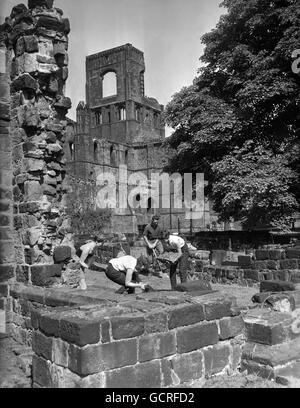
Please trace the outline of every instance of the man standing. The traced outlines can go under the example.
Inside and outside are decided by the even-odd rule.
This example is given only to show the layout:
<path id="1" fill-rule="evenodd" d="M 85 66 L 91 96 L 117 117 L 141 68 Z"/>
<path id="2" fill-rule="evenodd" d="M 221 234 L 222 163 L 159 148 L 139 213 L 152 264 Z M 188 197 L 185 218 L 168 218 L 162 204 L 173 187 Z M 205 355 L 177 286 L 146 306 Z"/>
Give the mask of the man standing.
<path id="1" fill-rule="evenodd" d="M 162 244 L 161 239 L 163 239 L 163 232 L 159 225 L 158 225 L 160 217 L 156 215 L 152 217 L 151 223 L 146 226 L 144 231 L 143 238 L 147 245 L 147 252 L 149 256 L 152 255 L 152 263 L 154 263 L 154 257 L 153 259 L 154 254 L 154 250 L 157 256 L 161 255 L 164 251 L 163 245 Z"/>
<path id="2" fill-rule="evenodd" d="M 175 250 L 180 257 L 175 263 L 171 264 L 170 269 L 170 279 L 172 291 L 176 289 L 177 284 L 176 273 L 177 267 L 179 264 L 179 274 L 181 283 L 187 282 L 188 270 L 187 272 L 188 267 L 188 263 L 189 253 L 188 247 L 184 239 L 177 235 L 174 235 L 168 232 L 165 236 L 166 243 L 169 245 L 170 249 Z"/>
<path id="3" fill-rule="evenodd" d="M 144 265 L 142 258 L 137 259 L 130 255 L 126 255 L 110 260 L 107 268 L 105 273 L 108 279 L 122 286 L 116 293 L 121 294 L 127 292 L 127 294 L 135 294 L 135 288 L 140 288 L 144 291 L 146 291 L 148 286 L 141 282 L 138 273 L 143 269 Z"/>

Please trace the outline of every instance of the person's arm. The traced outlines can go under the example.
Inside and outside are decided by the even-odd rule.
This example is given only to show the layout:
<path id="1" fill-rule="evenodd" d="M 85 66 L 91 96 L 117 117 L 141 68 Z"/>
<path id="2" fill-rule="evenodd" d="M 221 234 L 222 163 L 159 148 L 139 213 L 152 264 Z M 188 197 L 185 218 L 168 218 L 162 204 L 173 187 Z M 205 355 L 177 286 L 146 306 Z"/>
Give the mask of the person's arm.
<path id="1" fill-rule="evenodd" d="M 145 244 L 149 247 L 148 248 L 152 249 L 155 248 L 156 245 L 154 245 L 150 244 L 150 243 L 147 237 L 148 227 L 147 225 L 144 231 L 143 237 L 145 242 L 147 243 Z"/>
<path id="2" fill-rule="evenodd" d="M 145 285 L 142 282 L 138 283 L 133 283 L 132 280 L 132 276 L 134 272 L 134 270 L 132 269 L 127 269 L 125 281 L 125 286 L 131 288 L 136 288 L 140 287 L 143 291 L 145 289 Z"/>

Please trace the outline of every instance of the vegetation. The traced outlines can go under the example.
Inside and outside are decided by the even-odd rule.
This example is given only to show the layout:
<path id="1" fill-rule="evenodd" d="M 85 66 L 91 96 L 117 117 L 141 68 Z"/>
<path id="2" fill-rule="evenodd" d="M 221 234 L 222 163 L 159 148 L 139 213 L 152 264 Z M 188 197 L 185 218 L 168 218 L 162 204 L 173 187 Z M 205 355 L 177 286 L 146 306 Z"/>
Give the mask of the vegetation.
<path id="1" fill-rule="evenodd" d="M 272 225 L 284 230 L 290 228 L 299 208 L 299 180 L 300 88 L 300 75 L 292 71 L 292 53 L 300 46 L 300 5 L 298 0 L 225 0 L 221 5 L 227 8 L 228 13 L 222 16 L 215 29 L 201 38 L 206 47 L 201 60 L 204 64 L 191 86 L 181 89 L 167 106 L 165 114 L 166 123 L 175 130 L 172 136 L 166 140 L 166 145 L 175 150 L 165 169 L 172 172 L 204 172 L 209 184 L 207 193 L 214 203 L 214 208 L 220 215 L 220 220 L 225 221 L 232 219 L 242 222 L 248 228 L 260 225 Z"/>

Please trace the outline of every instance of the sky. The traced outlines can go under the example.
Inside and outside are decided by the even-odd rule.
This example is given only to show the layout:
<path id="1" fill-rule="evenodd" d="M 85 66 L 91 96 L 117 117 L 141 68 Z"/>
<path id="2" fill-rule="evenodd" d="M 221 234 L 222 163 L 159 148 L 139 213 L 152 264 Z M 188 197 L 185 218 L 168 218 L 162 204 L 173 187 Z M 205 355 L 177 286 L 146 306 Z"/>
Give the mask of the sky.
<path id="1" fill-rule="evenodd" d="M 66 96 L 70 97 L 73 105 L 68 115 L 72 119 L 76 119 L 76 108 L 80 100 L 85 100 L 85 60 L 86 56 L 129 43 L 144 53 L 146 67 L 145 78 L 145 92 L 146 96 L 155 98 L 164 105 L 171 101 L 173 95 L 185 86 L 191 85 L 201 65 L 199 59 L 204 49 L 200 39 L 202 35 L 212 30 L 216 25 L 221 15 L 225 13 L 225 9 L 219 7 L 221 0 L 84 0 L 54 0 L 54 6 L 61 8 L 64 12 L 64 17 L 70 18 L 71 32 L 69 36 L 69 77 L 67 81 Z M 0 18 L 2 23 L 5 16 L 9 15 L 13 6 L 19 4 L 19 0 L 0 0 Z"/>

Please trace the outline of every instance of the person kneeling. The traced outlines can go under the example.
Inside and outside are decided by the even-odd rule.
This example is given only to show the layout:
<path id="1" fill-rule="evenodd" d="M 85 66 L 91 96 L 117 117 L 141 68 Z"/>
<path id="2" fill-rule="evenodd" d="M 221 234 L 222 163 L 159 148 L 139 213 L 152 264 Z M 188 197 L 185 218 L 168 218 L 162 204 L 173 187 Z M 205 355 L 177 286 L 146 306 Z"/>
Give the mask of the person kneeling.
<path id="1" fill-rule="evenodd" d="M 126 292 L 129 294 L 135 294 L 135 288 L 141 288 L 144 292 L 147 288 L 147 285 L 141 282 L 141 281 L 137 273 L 144 267 L 142 259 L 137 259 L 129 255 L 121 256 L 121 257 L 110 260 L 107 268 L 105 273 L 108 279 L 122 286 L 116 293 L 122 294 L 122 293 Z"/>

